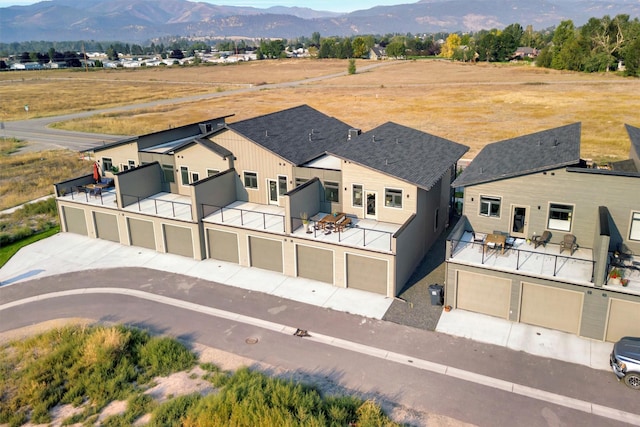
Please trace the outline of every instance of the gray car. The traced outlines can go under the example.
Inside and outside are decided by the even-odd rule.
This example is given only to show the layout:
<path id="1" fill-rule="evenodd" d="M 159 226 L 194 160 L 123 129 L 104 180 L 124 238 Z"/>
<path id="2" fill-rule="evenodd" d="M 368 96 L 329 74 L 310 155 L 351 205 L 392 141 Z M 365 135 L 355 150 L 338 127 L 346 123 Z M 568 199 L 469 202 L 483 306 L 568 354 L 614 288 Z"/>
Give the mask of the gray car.
<path id="1" fill-rule="evenodd" d="M 623 337 L 614 345 L 613 350 L 610 356 L 610 364 L 613 371 L 619 380 L 624 380 L 625 384 L 629 387 L 636 390 L 640 390 L 640 338 L 636 337 Z"/>

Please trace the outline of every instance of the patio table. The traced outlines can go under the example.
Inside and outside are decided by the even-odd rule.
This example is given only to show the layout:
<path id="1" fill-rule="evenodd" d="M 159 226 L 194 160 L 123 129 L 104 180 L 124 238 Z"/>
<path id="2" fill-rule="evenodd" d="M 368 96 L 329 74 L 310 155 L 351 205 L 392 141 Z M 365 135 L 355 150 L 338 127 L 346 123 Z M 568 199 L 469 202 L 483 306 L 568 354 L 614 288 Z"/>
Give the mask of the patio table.
<path id="1" fill-rule="evenodd" d="M 493 244 L 494 246 L 499 245 L 501 248 L 501 253 L 504 254 L 504 252 L 506 244 L 506 238 L 508 237 L 502 234 L 488 234 L 485 240 L 485 246 L 490 246 L 490 244 Z"/>

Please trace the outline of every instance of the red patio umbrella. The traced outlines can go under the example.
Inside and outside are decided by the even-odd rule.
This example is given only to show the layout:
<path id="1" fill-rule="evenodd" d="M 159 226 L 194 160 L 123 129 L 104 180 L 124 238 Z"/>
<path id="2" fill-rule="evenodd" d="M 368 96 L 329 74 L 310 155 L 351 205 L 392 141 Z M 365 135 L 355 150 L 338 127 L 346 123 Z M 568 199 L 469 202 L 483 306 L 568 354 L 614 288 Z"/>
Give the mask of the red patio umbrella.
<path id="1" fill-rule="evenodd" d="M 95 182 L 98 183 L 99 183 L 100 179 L 100 175 L 99 166 L 97 162 L 94 162 L 93 169 L 93 177 Z"/>

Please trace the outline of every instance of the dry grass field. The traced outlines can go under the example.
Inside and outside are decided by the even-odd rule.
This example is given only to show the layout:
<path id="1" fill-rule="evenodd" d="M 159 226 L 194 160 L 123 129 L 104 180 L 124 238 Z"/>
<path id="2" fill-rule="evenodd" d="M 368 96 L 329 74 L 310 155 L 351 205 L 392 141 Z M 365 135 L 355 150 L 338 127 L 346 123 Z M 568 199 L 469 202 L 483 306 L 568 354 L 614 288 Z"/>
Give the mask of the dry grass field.
<path id="1" fill-rule="evenodd" d="M 358 73 L 317 81 L 310 81 L 294 87 L 267 88 L 249 93 L 229 93 L 225 96 L 197 102 L 180 103 L 119 113 L 110 113 L 57 125 L 63 128 L 108 133 L 142 134 L 213 117 L 231 114 L 230 122 L 244 119 L 302 104 L 307 104 L 365 131 L 389 121 L 415 128 L 470 146 L 468 157 L 473 157 L 485 144 L 576 122 L 582 122 L 582 156 L 600 162 L 627 158 L 630 144 L 624 123 L 640 127 L 640 80 L 620 77 L 614 74 L 587 74 L 540 69 L 528 65 L 494 64 L 464 64 L 433 60 L 414 61 L 392 61 L 370 70 L 363 70 L 371 61 L 357 61 Z M 5 120 L 24 118 L 23 102 L 20 98 L 32 97 L 30 114 L 47 115 L 209 92 L 227 91 L 234 88 L 286 82 L 347 71 L 347 60 L 279 60 L 243 63 L 230 66 L 212 66 L 158 69 L 34 72 L 2 73 L 0 84 L 4 100 L 1 113 Z"/>

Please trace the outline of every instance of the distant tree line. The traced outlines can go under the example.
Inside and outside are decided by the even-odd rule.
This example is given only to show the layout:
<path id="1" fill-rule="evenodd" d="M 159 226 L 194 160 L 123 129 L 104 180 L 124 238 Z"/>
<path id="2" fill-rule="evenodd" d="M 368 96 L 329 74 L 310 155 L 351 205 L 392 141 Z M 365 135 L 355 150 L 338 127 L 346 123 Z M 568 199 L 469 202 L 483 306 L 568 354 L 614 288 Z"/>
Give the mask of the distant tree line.
<path id="1" fill-rule="evenodd" d="M 472 34 L 449 34 L 441 48 L 441 56 L 462 61 L 477 61 L 502 62 L 510 60 L 518 47 L 529 47 L 538 49 L 539 53 L 535 59 L 536 65 L 548 68 L 587 72 L 604 72 L 617 69 L 619 63 L 625 66 L 624 74 L 628 76 L 640 76 L 640 21 L 636 18 L 631 20 L 629 15 L 618 15 L 613 18 L 607 15 L 601 18 L 591 18 L 584 26 L 576 28 L 571 20 L 562 21 L 556 28 L 535 32 L 530 25 L 524 30 L 520 24 L 511 24 L 501 31 L 496 29 L 480 31 Z"/>
<path id="2" fill-rule="evenodd" d="M 602 72 L 617 69 L 619 63 L 625 66 L 625 76 L 640 76 L 640 22 L 638 18 L 630 19 L 629 15 L 618 15 L 612 18 L 607 15 L 601 18 L 591 18 L 584 26 L 576 28 L 571 20 L 563 21 L 556 27 L 534 32 L 532 25 L 523 28 L 519 23 L 510 24 L 502 30 L 494 29 L 468 33 L 438 33 L 426 35 L 400 34 L 374 35 L 362 35 L 347 37 L 323 37 L 316 31 L 309 37 L 303 36 L 289 40 L 285 39 L 239 40 L 200 39 L 195 41 L 186 37 L 165 37 L 145 45 L 123 43 L 87 42 L 44 42 L 0 43 L 0 58 L 18 54 L 21 61 L 47 61 L 54 57 L 79 67 L 79 61 L 75 52 L 105 52 L 110 60 L 116 60 L 121 55 L 159 55 L 165 58 L 180 59 L 185 56 L 193 56 L 196 51 L 209 53 L 213 47 L 219 51 L 242 53 L 254 51 L 259 59 L 271 59 L 285 57 L 287 52 L 306 48 L 312 57 L 345 59 L 366 57 L 372 47 L 377 46 L 384 48 L 388 57 L 401 58 L 436 56 L 462 61 L 506 62 L 513 59 L 518 46 L 536 49 L 538 56 L 524 59 L 534 61 L 539 66 L 556 69 L 589 72 Z"/>

